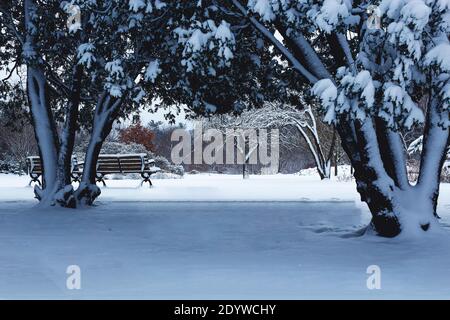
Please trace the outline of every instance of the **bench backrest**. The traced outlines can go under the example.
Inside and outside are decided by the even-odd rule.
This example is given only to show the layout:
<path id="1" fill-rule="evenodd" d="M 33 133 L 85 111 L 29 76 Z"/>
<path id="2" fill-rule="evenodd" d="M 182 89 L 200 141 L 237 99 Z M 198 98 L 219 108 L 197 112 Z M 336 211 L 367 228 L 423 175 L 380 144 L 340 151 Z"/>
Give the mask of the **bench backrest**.
<path id="1" fill-rule="evenodd" d="M 43 171 L 41 159 L 39 156 L 30 156 L 26 158 L 26 162 L 27 166 L 28 174 L 42 174 Z M 77 157 L 72 155 L 71 172 L 78 171 L 78 164 Z"/>
<path id="2" fill-rule="evenodd" d="M 102 174 L 117 173 L 141 173 L 150 169 L 154 162 L 153 158 L 149 160 L 147 154 L 116 154 L 116 155 L 100 154 L 97 163 L 97 172 Z M 28 174 L 36 174 L 41 175 L 43 170 L 40 156 L 30 156 L 26 159 Z M 80 171 L 76 155 L 72 157 L 72 163 L 71 172 L 78 172 Z"/>
<path id="3" fill-rule="evenodd" d="M 149 169 L 149 165 L 153 162 L 153 160 L 149 160 L 147 154 L 118 154 L 114 155 L 100 154 L 97 163 L 97 173 L 105 174 L 114 173 L 140 173 L 145 171 Z"/>
<path id="4" fill-rule="evenodd" d="M 26 161 L 28 174 L 42 174 L 42 167 L 41 160 L 39 156 L 30 156 L 26 158 Z"/>

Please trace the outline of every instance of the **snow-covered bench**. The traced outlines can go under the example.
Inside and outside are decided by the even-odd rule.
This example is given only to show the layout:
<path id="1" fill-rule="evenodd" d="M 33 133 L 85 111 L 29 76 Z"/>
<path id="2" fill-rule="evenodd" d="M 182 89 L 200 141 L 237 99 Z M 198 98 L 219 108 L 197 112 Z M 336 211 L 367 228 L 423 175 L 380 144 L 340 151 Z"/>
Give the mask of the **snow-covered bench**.
<path id="1" fill-rule="evenodd" d="M 28 173 L 31 179 L 28 185 L 30 185 L 34 182 L 42 185 L 39 179 L 41 177 L 43 172 L 42 167 L 41 158 L 38 156 L 30 156 L 26 158 L 27 169 Z M 80 182 L 81 172 L 79 169 L 77 158 L 76 156 L 72 156 L 71 165 L 71 175 L 72 181 L 76 182 Z"/>
<path id="2" fill-rule="evenodd" d="M 108 174 L 123 174 L 136 173 L 141 174 L 142 179 L 141 186 L 144 182 L 148 182 L 149 186 L 153 186 L 149 176 L 155 173 L 161 171 L 161 169 L 155 166 L 153 159 L 149 159 L 146 154 L 101 154 L 97 160 L 96 175 L 97 182 L 102 182 L 105 187 L 106 185 L 104 176 Z M 78 164 L 80 169 L 85 165 L 82 161 Z"/>

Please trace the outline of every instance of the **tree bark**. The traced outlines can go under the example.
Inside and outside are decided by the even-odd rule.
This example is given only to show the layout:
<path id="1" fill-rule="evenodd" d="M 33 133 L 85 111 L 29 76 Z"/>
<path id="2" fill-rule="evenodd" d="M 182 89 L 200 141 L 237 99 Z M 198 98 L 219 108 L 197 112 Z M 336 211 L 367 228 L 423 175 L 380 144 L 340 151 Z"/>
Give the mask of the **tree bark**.
<path id="1" fill-rule="evenodd" d="M 386 172 L 383 166 L 382 156 L 381 156 L 375 130 L 371 119 L 367 118 L 363 123 L 355 122 L 355 130 L 359 152 L 360 163 L 355 166 L 355 177 L 360 193 L 370 209 L 372 216 L 370 227 L 379 235 L 387 237 L 393 237 L 398 235 L 401 231 L 401 226 L 395 210 L 394 196 L 395 186 L 393 181 Z"/>
<path id="2" fill-rule="evenodd" d="M 37 143 L 41 159 L 41 164 L 43 169 L 42 180 L 42 189 L 35 185 L 35 194 L 37 199 L 44 203 L 51 203 L 51 192 L 54 188 L 56 179 L 57 149 L 57 140 L 55 127 L 48 101 L 48 89 L 45 77 L 43 73 L 39 68 L 32 66 L 27 66 L 27 91 L 30 109 Z"/>
<path id="3" fill-rule="evenodd" d="M 41 65 L 41 59 L 35 50 L 35 37 L 31 30 L 36 9 L 35 4 L 32 0 L 24 1 L 25 26 L 27 31 L 24 49 L 28 56 L 26 60 L 27 70 L 27 93 L 35 131 L 43 171 L 42 178 L 43 182 L 42 189 L 36 186 L 35 191 L 36 198 L 40 201 L 40 205 L 59 205 L 65 207 L 74 207 L 73 189 L 71 185 L 71 158 L 73 149 L 80 96 L 81 67 L 77 65 L 73 68 L 71 93 L 68 99 L 66 110 L 66 122 L 59 140 L 48 97 L 49 88 L 46 77 Z"/>
<path id="4" fill-rule="evenodd" d="M 436 224 L 436 207 L 439 184 L 440 169 L 444 158 L 449 132 L 436 125 L 429 124 L 424 137 L 431 136 L 427 139 L 429 152 L 424 152 L 420 176 L 422 177 L 420 183 L 413 187 L 409 183 L 399 182 L 400 178 L 404 179 L 403 163 L 393 163 L 403 157 L 403 149 L 398 150 L 394 147 L 397 141 L 388 140 L 397 137 L 393 136 L 380 140 L 390 146 L 379 147 L 380 138 L 371 119 L 369 118 L 362 122 L 351 123 L 342 121 L 338 124 L 337 128 L 342 140 L 342 146 L 349 157 L 353 168 L 358 191 L 362 201 L 366 202 L 372 215 L 372 219 L 369 228 L 379 235 L 386 237 L 394 237 L 405 231 L 410 234 L 417 234 L 417 230 L 427 231 Z M 385 131 L 388 135 L 393 132 Z"/>
<path id="5" fill-rule="evenodd" d="M 394 131 L 386 125 L 382 119 L 376 118 L 375 120 L 378 143 L 384 167 L 389 176 L 393 179 L 397 187 L 405 190 L 410 186 L 407 175 L 406 164 L 406 160 L 405 158 L 403 144 L 399 133 Z"/>
<path id="6" fill-rule="evenodd" d="M 421 156 L 421 161 L 418 181 L 416 187 L 425 197 L 427 201 L 431 201 L 433 215 L 437 217 L 437 212 L 436 212 L 441 172 L 446 157 L 446 153 L 450 137 L 448 128 L 439 125 L 440 119 L 444 119 L 449 116 L 447 111 L 440 112 L 440 107 L 439 103 L 435 97 L 430 99 L 427 111 L 427 117 L 423 137 L 423 150 Z"/>
<path id="7" fill-rule="evenodd" d="M 75 197 L 78 205 L 85 206 L 90 206 L 101 193 L 100 189 L 96 184 L 96 171 L 98 158 L 104 141 L 111 131 L 122 101 L 122 98 L 114 98 L 105 92 L 103 92 L 99 98 L 96 108 L 90 140 L 86 152 L 82 178 L 79 186 L 75 193 Z"/>
<path id="8" fill-rule="evenodd" d="M 35 134 L 41 158 L 43 171 L 43 185 L 42 189 L 36 186 L 35 191 L 36 196 L 40 201 L 41 205 L 59 205 L 63 207 L 75 208 L 75 202 L 73 196 L 73 189 L 71 185 L 71 162 L 75 136 L 79 102 L 79 82 L 81 75 L 81 70 L 76 71 L 75 88 L 68 102 L 66 121 L 59 140 L 56 130 L 56 126 L 52 116 L 52 112 L 46 98 L 47 85 L 43 72 L 33 67 L 28 67 L 28 87 L 31 110 L 35 130 Z"/>
<path id="9" fill-rule="evenodd" d="M 56 180 L 54 192 L 54 201 L 61 206 L 65 207 L 76 208 L 76 203 L 75 198 L 73 194 L 74 192 L 72 185 L 71 171 L 72 167 L 72 157 L 76 132 L 76 127 L 79 109 L 81 89 L 81 84 L 82 68 L 78 65 L 74 65 L 72 77 L 73 81 L 70 94 L 66 108 L 66 119 L 60 135 L 60 140 L 56 173 Z"/>

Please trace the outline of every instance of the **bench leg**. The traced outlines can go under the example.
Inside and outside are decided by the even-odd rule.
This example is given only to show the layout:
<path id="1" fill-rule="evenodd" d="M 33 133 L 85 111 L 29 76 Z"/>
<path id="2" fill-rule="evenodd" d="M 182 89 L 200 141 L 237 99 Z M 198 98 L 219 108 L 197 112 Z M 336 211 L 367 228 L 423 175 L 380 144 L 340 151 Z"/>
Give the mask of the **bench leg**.
<path id="1" fill-rule="evenodd" d="M 80 176 L 78 175 L 71 175 L 72 181 L 72 182 L 76 182 L 80 183 Z"/>
<path id="2" fill-rule="evenodd" d="M 103 177 L 99 179 L 97 179 L 97 182 L 101 182 L 105 188 L 106 186 L 106 184 L 104 179 L 103 178 Z"/>
<path id="3" fill-rule="evenodd" d="M 150 179 L 150 175 L 143 173 L 142 175 L 141 173 L 142 180 L 140 184 L 141 187 L 145 182 L 147 182 L 149 183 L 149 187 L 152 187 L 153 185 Z"/>
<path id="4" fill-rule="evenodd" d="M 150 179 L 143 179 L 140 184 L 140 186 L 144 186 L 142 185 L 147 182 L 148 184 L 149 182 L 149 187 L 152 187 L 153 185 Z"/>
<path id="5" fill-rule="evenodd" d="M 106 185 L 105 181 L 103 177 L 103 175 L 99 174 L 97 174 L 96 177 L 97 182 L 101 182 L 102 183 L 105 188 L 106 186 Z"/>
<path id="6" fill-rule="evenodd" d="M 40 181 L 39 182 L 39 177 L 35 178 L 37 177 L 32 177 L 28 185 L 28 186 L 32 186 L 30 185 L 34 182 L 37 183 L 41 188 L 42 186 L 42 185 Z"/>

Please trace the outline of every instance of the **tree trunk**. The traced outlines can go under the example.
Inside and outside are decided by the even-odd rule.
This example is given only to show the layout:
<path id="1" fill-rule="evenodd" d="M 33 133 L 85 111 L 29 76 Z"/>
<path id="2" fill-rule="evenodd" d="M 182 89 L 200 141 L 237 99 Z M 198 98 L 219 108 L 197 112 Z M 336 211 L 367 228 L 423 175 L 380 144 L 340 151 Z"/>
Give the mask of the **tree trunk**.
<path id="1" fill-rule="evenodd" d="M 35 36 L 31 31 L 34 23 L 36 7 L 34 2 L 30 0 L 24 0 L 24 16 L 26 33 L 25 42 L 23 46 L 23 51 L 27 53 L 26 59 L 27 73 L 27 96 L 37 143 L 41 160 L 41 165 L 43 169 L 42 180 L 42 188 L 35 186 L 35 197 L 43 203 L 49 203 L 49 190 L 53 190 L 53 185 L 56 178 L 57 138 L 56 131 L 48 99 L 48 85 L 43 70 L 36 61 L 35 40 Z"/>
<path id="2" fill-rule="evenodd" d="M 38 67 L 27 66 L 27 87 L 28 97 L 36 139 L 39 150 L 43 170 L 42 179 L 43 180 L 42 189 L 35 185 L 35 194 L 37 199 L 43 204 L 49 204 L 53 201 L 51 193 L 54 189 L 57 176 L 56 172 L 57 162 L 57 142 L 56 131 L 48 101 L 48 89 L 45 77 L 43 73 Z"/>
<path id="3" fill-rule="evenodd" d="M 86 152 L 82 178 L 79 186 L 75 193 L 78 204 L 82 206 L 92 205 L 95 200 L 101 193 L 100 188 L 96 184 L 96 167 L 98 158 L 104 139 L 101 138 L 101 134 L 95 134 L 94 129 Z"/>
<path id="4" fill-rule="evenodd" d="M 334 157 L 334 174 L 336 178 L 338 175 L 338 148 L 335 148 Z"/>
<path id="5" fill-rule="evenodd" d="M 361 196 L 361 200 L 366 202 L 371 212 L 372 216 L 370 227 L 379 235 L 387 237 L 392 237 L 396 236 L 400 233 L 401 229 L 400 223 L 397 215 L 396 208 L 393 197 L 394 197 L 395 186 L 393 181 L 387 174 L 384 168 L 374 127 L 371 119 L 368 118 L 362 122 L 356 122 L 354 126 L 354 131 L 356 135 L 356 146 L 359 151 L 359 156 L 357 160 L 354 164 L 357 189 Z"/>
<path id="6" fill-rule="evenodd" d="M 317 170 L 321 180 L 328 179 L 331 177 L 330 163 L 329 159 L 325 159 L 323 151 L 319 140 L 316 132 L 312 129 L 308 129 L 309 133 L 310 131 L 311 138 L 299 122 L 295 125 L 297 129 L 304 138 L 313 157 L 316 165 Z"/>
<path id="7" fill-rule="evenodd" d="M 59 205 L 65 207 L 74 207 L 75 203 L 72 195 L 73 191 L 70 174 L 71 164 L 71 158 L 75 135 L 80 91 L 81 67 L 75 66 L 73 70 L 73 79 L 71 96 L 68 99 L 67 114 L 66 121 L 60 140 L 58 138 L 56 127 L 48 99 L 48 93 L 49 89 L 46 77 L 39 63 L 33 60 L 27 60 L 27 93 L 34 126 L 36 140 L 38 145 L 42 168 L 43 172 L 42 177 L 42 188 L 35 186 L 35 194 L 41 205 L 45 206 L 50 205 Z M 37 54 L 34 50 L 36 40 L 33 35 L 29 33 L 29 27 L 35 18 L 34 13 L 36 9 L 34 2 L 30 0 L 24 1 L 25 19 L 25 24 L 27 28 L 26 43 L 27 48 L 24 48 L 32 56 Z"/>
<path id="8" fill-rule="evenodd" d="M 434 216 L 439 184 L 440 167 L 447 143 L 448 135 L 448 130 L 444 130 L 438 126 L 429 125 L 423 137 L 429 136 L 429 152 L 424 154 L 423 167 L 430 166 L 429 170 L 421 169 L 422 181 L 426 187 L 419 183 L 415 186 L 411 186 L 405 178 L 406 169 L 401 161 L 403 157 L 403 148 L 397 149 L 398 140 L 394 133 L 387 130 L 383 132 L 388 134 L 380 139 L 380 131 L 376 130 L 372 120 L 368 118 L 362 122 L 351 123 L 343 121 L 337 126 L 341 139 L 343 148 L 351 160 L 358 191 L 362 201 L 366 202 L 372 215 L 372 219 L 368 230 L 372 230 L 378 235 L 388 237 L 394 237 L 400 234 L 413 235 L 436 228 L 436 220 Z M 385 145 L 381 148 L 378 141 L 382 141 Z M 427 171 L 432 174 L 427 179 Z"/>
<path id="9" fill-rule="evenodd" d="M 416 187 L 425 197 L 427 201 L 431 201 L 433 215 L 437 217 L 437 212 L 436 212 L 441 172 L 446 157 L 446 153 L 450 137 L 448 128 L 439 125 L 440 119 L 444 119 L 448 118 L 448 112 L 446 111 L 440 112 L 440 107 L 436 98 L 432 98 L 429 104 L 423 137 L 423 150 L 421 156 L 421 160 L 418 181 Z"/>
<path id="10" fill-rule="evenodd" d="M 246 159 L 242 166 L 242 171 L 243 179 L 247 179 L 249 178 L 248 163 L 248 159 Z"/>
<path id="11" fill-rule="evenodd" d="M 406 161 L 403 144 L 401 138 L 400 133 L 388 128 L 384 121 L 379 118 L 375 119 L 377 137 L 384 168 L 385 168 L 386 172 L 394 181 L 398 187 L 404 190 L 410 186 L 407 175 L 406 165 Z"/>
<path id="12" fill-rule="evenodd" d="M 71 182 L 71 160 L 74 144 L 79 102 L 79 82 L 81 75 L 81 70 L 77 71 L 76 78 L 74 84 L 76 89 L 68 100 L 66 121 L 59 140 L 58 138 L 51 110 L 46 100 L 46 86 L 47 86 L 43 72 L 30 66 L 28 70 L 28 88 L 35 132 L 40 154 L 42 160 L 43 176 L 43 185 L 42 189 L 36 186 L 35 191 L 36 196 L 40 201 L 41 205 L 57 205 L 74 208 L 75 204 Z"/>
<path id="13" fill-rule="evenodd" d="M 394 189 L 389 180 L 384 176 L 380 166 L 374 167 L 374 163 L 380 158 L 376 148 L 377 144 L 376 138 L 371 121 L 366 119 L 365 126 L 359 123 L 346 121 L 345 119 L 341 119 L 336 127 L 341 139 L 342 146 L 349 158 L 353 169 L 358 193 L 360 194 L 361 200 L 367 204 L 372 215 L 372 220 L 367 230 L 372 230 L 380 236 L 393 237 L 400 233 L 400 224 L 394 212 L 394 207 L 391 196 Z M 375 156 L 375 160 L 370 158 Z"/>
<path id="14" fill-rule="evenodd" d="M 79 110 L 81 87 L 80 83 L 82 72 L 81 66 L 77 65 L 73 67 L 73 81 L 71 91 L 66 109 L 66 117 L 64 126 L 60 135 L 60 140 L 56 173 L 56 180 L 54 192 L 54 202 L 64 207 L 76 208 L 76 203 L 74 195 L 74 190 L 72 186 L 71 170 L 72 168 L 72 157 L 75 139 L 77 119 Z"/>
<path id="15" fill-rule="evenodd" d="M 36 197 L 40 202 L 40 206 L 57 205 L 65 207 L 74 207 L 75 204 L 71 195 L 73 191 L 70 181 L 71 158 L 75 131 L 75 124 L 67 128 L 59 145 L 55 125 L 47 99 L 47 85 L 43 72 L 36 68 L 32 67 L 28 67 L 27 72 L 27 83 L 29 100 L 35 133 L 41 159 L 43 172 L 42 177 L 42 189 L 36 186 L 34 190 Z"/>
<path id="16" fill-rule="evenodd" d="M 111 131 L 119 109 L 123 99 L 117 99 L 110 96 L 104 92 L 100 97 L 96 107 L 92 131 L 89 143 L 86 152 L 82 178 L 79 186 L 75 193 L 76 200 L 80 206 L 90 206 L 101 193 L 100 189 L 96 184 L 96 173 L 97 161 L 104 141 Z"/>

